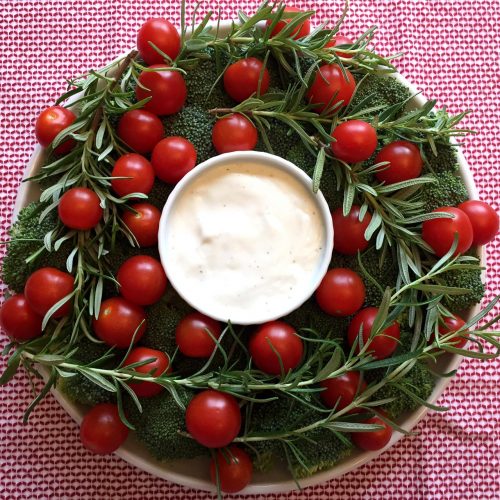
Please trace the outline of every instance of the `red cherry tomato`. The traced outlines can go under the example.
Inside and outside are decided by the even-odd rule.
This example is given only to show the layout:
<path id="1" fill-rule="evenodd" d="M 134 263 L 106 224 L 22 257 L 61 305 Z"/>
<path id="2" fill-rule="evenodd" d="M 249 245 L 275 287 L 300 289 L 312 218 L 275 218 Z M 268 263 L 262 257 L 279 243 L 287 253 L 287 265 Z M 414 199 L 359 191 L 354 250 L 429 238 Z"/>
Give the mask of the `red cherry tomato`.
<path id="1" fill-rule="evenodd" d="M 158 234 L 161 212 L 154 206 L 148 203 L 138 203 L 130 206 L 133 211 L 125 211 L 122 215 L 122 220 L 135 237 L 138 243 L 141 248 L 153 246 L 157 244 L 158 240 Z"/>
<path id="2" fill-rule="evenodd" d="M 165 70 L 168 66 L 160 64 L 150 65 L 148 69 L 152 69 L 156 71 L 143 71 L 139 77 L 139 84 L 135 89 L 136 96 L 139 101 L 150 97 L 152 98 L 144 105 L 144 109 L 160 116 L 175 114 L 183 107 L 187 96 L 187 88 L 183 77 L 180 72 L 173 70 Z"/>
<path id="3" fill-rule="evenodd" d="M 329 408 L 335 408 L 339 411 L 347 407 L 353 402 L 357 395 L 363 392 L 367 386 L 365 382 L 361 380 L 360 373 L 356 371 L 350 371 L 337 377 L 326 379 L 320 382 L 320 386 L 326 388 L 319 393 L 324 404 Z"/>
<path id="4" fill-rule="evenodd" d="M 148 65 L 165 63 L 163 56 L 154 49 L 150 42 L 151 42 L 171 59 L 175 59 L 179 55 L 181 45 L 180 36 L 177 30 L 173 24 L 167 20 L 162 18 L 150 18 L 141 27 L 137 36 L 137 47 L 140 55 Z"/>
<path id="5" fill-rule="evenodd" d="M 355 163 L 369 159 L 375 151 L 377 146 L 377 137 L 376 130 L 368 123 L 361 120 L 349 120 L 338 125 L 334 130 L 331 137 L 335 140 L 331 144 L 331 149 L 335 157 L 348 163 Z"/>
<path id="6" fill-rule="evenodd" d="M 440 325 L 438 329 L 439 335 L 442 336 L 450 334 L 451 332 L 455 332 L 461 329 L 465 325 L 465 321 L 459 316 L 456 315 L 452 317 L 445 317 L 443 320 L 445 325 Z M 461 332 L 460 336 L 455 337 L 452 339 L 454 343 L 453 347 L 460 348 L 464 348 L 468 340 L 467 336 L 462 336 L 466 332 Z"/>
<path id="7" fill-rule="evenodd" d="M 218 449 L 216 459 L 212 458 L 210 465 L 210 475 L 212 483 L 217 485 L 217 473 L 221 491 L 227 493 L 236 493 L 244 489 L 250 482 L 252 478 L 253 468 L 252 460 L 246 452 L 236 446 L 232 446 L 223 453 Z"/>
<path id="8" fill-rule="evenodd" d="M 153 304 L 159 301 L 165 292 L 167 285 L 167 278 L 160 262 L 155 258 L 145 255 L 137 255 L 128 259 L 122 264 L 117 273 L 117 280 L 120 286 L 119 290 L 121 295 L 131 303 L 143 306 Z"/>
<path id="9" fill-rule="evenodd" d="M 255 148 L 258 140 L 258 135 L 256 127 L 244 116 L 240 114 L 233 114 L 220 119 L 215 124 L 212 133 L 212 141 L 217 152 L 222 153 L 237 151 L 251 150 Z"/>
<path id="10" fill-rule="evenodd" d="M 483 245 L 493 240 L 499 231 L 499 217 L 492 207 L 483 201 L 475 200 L 470 200 L 458 205 L 459 209 L 466 213 L 471 223 L 473 231 L 473 245 Z"/>
<path id="11" fill-rule="evenodd" d="M 51 106 L 42 111 L 36 120 L 35 129 L 36 138 L 42 147 L 48 147 L 53 141 L 59 133 L 71 125 L 76 119 L 76 115 L 70 110 L 61 106 Z M 64 141 L 53 150 L 58 154 L 67 154 L 74 146 L 76 142 L 70 138 Z"/>
<path id="12" fill-rule="evenodd" d="M 301 361 L 303 353 L 303 343 L 293 327 L 282 321 L 271 321 L 260 326 L 250 339 L 249 344 L 249 351 L 254 364 L 263 372 L 273 375 L 279 375 L 283 372 L 280 363 L 280 359 L 283 366 L 283 370 L 285 374 L 299 365 Z"/>
<path id="13" fill-rule="evenodd" d="M 348 215 L 344 216 L 342 207 L 337 209 L 332 213 L 332 217 L 334 229 L 334 249 L 341 254 L 350 255 L 354 255 L 359 251 L 363 251 L 369 246 L 369 242 L 365 238 L 365 232 L 372 218 L 371 214 L 367 212 L 361 222 L 359 219 L 360 207 L 356 205 L 353 205 Z"/>
<path id="14" fill-rule="evenodd" d="M 98 317 L 93 319 L 93 329 L 97 336 L 106 343 L 111 346 L 115 346 L 122 349 L 128 348 L 134 337 L 134 343 L 138 342 L 144 333 L 146 328 L 146 316 L 144 310 L 139 306 L 131 303 L 120 297 L 113 297 L 102 301 Z"/>
<path id="15" fill-rule="evenodd" d="M 269 71 L 264 66 L 261 60 L 254 57 L 250 57 L 239 60 L 231 65 L 225 70 L 223 80 L 225 89 L 228 95 L 237 102 L 242 102 L 254 94 L 263 95 L 268 91 L 270 80 Z"/>
<path id="16" fill-rule="evenodd" d="M 161 140 L 154 148 L 152 153 L 151 162 L 157 177 L 165 182 L 174 184 L 181 180 L 196 164 L 197 156 L 196 150 L 192 143 L 183 137 L 173 136 Z"/>
<path id="17" fill-rule="evenodd" d="M 334 316 L 348 316 L 353 314 L 361 308 L 365 300 L 365 286 L 360 276 L 355 272 L 349 269 L 343 268 L 336 268 L 328 271 L 322 281 L 316 292 L 316 300 L 323 311 Z"/>
<path id="18" fill-rule="evenodd" d="M 400 336 L 400 330 L 399 325 L 396 321 L 388 327 L 376 335 L 369 344 L 368 350 L 375 359 L 384 359 L 390 356 L 396 350 Z M 363 345 L 365 345 L 370 337 L 373 324 L 378 312 L 378 308 L 373 307 L 369 307 L 362 310 L 355 315 L 350 324 L 348 330 L 348 344 L 352 347 L 358 337 L 359 333 L 362 327 L 362 333 Z M 356 352 L 360 352 L 360 346 L 358 341 L 356 348 Z"/>
<path id="19" fill-rule="evenodd" d="M 44 319 L 31 308 L 23 294 L 19 294 L 10 297 L 3 303 L 0 309 L 0 326 L 10 338 L 18 342 L 23 342 L 38 337 L 42 334 L 42 320 Z"/>
<path id="20" fill-rule="evenodd" d="M 187 430 L 196 441 L 209 448 L 221 448 L 230 444 L 240 431 L 241 425 L 241 415 L 237 400 L 232 395 L 214 390 L 205 390 L 194 397 L 187 406 L 185 417 Z"/>
<path id="21" fill-rule="evenodd" d="M 320 67 L 315 76 L 313 83 L 307 92 L 307 96 L 311 104 L 316 105 L 314 109 L 319 113 L 329 110 L 334 106 L 341 101 L 344 107 L 348 105 L 355 91 L 356 83 L 351 73 L 345 68 L 346 75 L 343 74 L 339 65 L 335 64 L 328 64 Z"/>
<path id="22" fill-rule="evenodd" d="M 302 38 L 309 34 L 311 30 L 310 20 L 308 17 L 305 21 L 294 28 L 289 36 L 295 39 Z M 276 24 L 271 33 L 271 37 L 275 36 L 283 30 L 292 19 L 290 18 L 286 18 L 281 20 Z M 299 9 L 295 7 L 291 6 L 287 6 L 284 10 L 285 13 L 295 13 L 304 12 Z M 268 27 L 272 21 L 268 19 L 267 23 Z"/>
<path id="23" fill-rule="evenodd" d="M 133 153 L 129 153 L 118 158 L 111 173 L 111 177 L 127 177 L 124 179 L 112 179 L 111 184 L 114 191 L 121 197 L 134 193 L 139 193 L 148 194 L 153 187 L 155 176 L 153 168 L 148 160 L 139 154 Z"/>
<path id="24" fill-rule="evenodd" d="M 392 428 L 378 417 L 372 417 L 362 423 L 381 425 L 383 429 L 374 431 L 360 432 L 351 433 L 352 442 L 359 448 L 366 451 L 375 451 L 384 448 L 389 442 L 392 436 Z"/>
<path id="25" fill-rule="evenodd" d="M 207 358 L 211 356 L 216 346 L 213 338 L 218 339 L 222 332 L 222 330 L 219 322 L 200 313 L 194 312 L 184 317 L 178 324 L 176 330 L 176 342 L 179 349 L 185 356 L 197 358 Z M 208 329 L 212 337 L 207 332 Z"/>
<path id="26" fill-rule="evenodd" d="M 123 366 L 125 367 L 134 363 L 142 362 L 154 358 L 154 360 L 146 364 L 133 368 L 137 372 L 143 374 L 151 373 L 153 377 L 158 377 L 165 373 L 171 372 L 170 361 L 169 357 L 164 352 L 144 347 L 135 347 L 130 352 L 124 362 Z M 129 386 L 135 393 L 138 397 L 152 397 L 162 392 L 164 387 L 153 382 L 129 382 Z"/>
<path id="27" fill-rule="evenodd" d="M 349 46 L 353 45 L 354 42 L 350 39 L 342 35 L 337 35 L 329 41 L 324 47 L 334 47 L 347 45 Z M 334 50 L 338 57 L 347 58 L 352 58 L 355 54 L 344 52 L 340 50 Z"/>
<path id="28" fill-rule="evenodd" d="M 46 267 L 38 270 L 30 275 L 25 285 L 24 294 L 27 301 L 32 310 L 39 315 L 43 316 L 56 304 L 65 297 L 72 293 L 74 288 L 74 277 L 67 273 L 51 267 Z M 52 314 L 52 318 L 58 318 L 69 314 L 72 308 L 71 299 L 70 299 Z"/>
<path id="29" fill-rule="evenodd" d="M 95 192 L 87 188 L 79 187 L 72 188 L 65 192 L 60 199 L 58 207 L 59 218 L 64 225 L 72 229 L 79 230 L 88 230 L 94 228 L 98 224 L 101 219 L 103 214 L 103 210 L 100 205 L 100 200 Z"/>
<path id="30" fill-rule="evenodd" d="M 443 212 L 452 214 L 454 218 L 442 218 L 423 221 L 422 236 L 425 242 L 431 246 L 435 254 L 440 257 L 445 255 L 451 248 L 454 241 L 455 235 L 458 235 L 458 242 L 455 254 L 463 254 L 471 247 L 473 239 L 473 229 L 470 221 L 466 213 L 459 209 L 454 207 L 440 207 L 432 212 Z"/>
<path id="31" fill-rule="evenodd" d="M 390 143 L 383 147 L 377 155 L 374 163 L 389 162 L 389 164 L 384 166 L 375 174 L 378 180 L 387 184 L 392 184 L 416 178 L 420 176 L 422 169 L 423 163 L 419 148 L 415 145 L 407 141 L 402 140 Z"/>
<path id="32" fill-rule="evenodd" d="M 97 454 L 103 455 L 110 454 L 118 449 L 127 438 L 129 430 L 121 420 L 119 416 L 117 404 L 103 403 L 95 406 L 85 415 L 82 421 L 80 429 L 80 436 L 82 444 L 91 451 Z"/>
<path id="33" fill-rule="evenodd" d="M 164 137 L 164 129 L 161 121 L 158 116 L 148 111 L 141 109 L 134 109 L 123 114 L 118 123 L 118 135 L 123 142 L 130 148 L 136 152 L 142 154 L 150 153 L 158 142 Z"/>

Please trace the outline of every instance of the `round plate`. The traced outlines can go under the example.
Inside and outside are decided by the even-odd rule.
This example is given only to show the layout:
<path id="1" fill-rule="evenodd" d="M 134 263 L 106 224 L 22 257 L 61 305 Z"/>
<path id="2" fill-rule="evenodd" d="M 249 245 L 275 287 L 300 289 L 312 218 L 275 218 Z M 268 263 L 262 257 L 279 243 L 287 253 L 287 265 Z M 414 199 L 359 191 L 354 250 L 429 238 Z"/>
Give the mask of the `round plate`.
<path id="1" fill-rule="evenodd" d="M 210 481 L 208 470 L 208 458 L 199 458 L 191 460 L 180 460 L 169 463 L 156 461 L 132 434 L 116 454 L 131 464 L 161 478 L 192 488 L 215 492 L 215 487 Z M 313 486 L 343 475 L 370 461 L 389 448 L 401 438 L 402 434 L 394 432 L 391 441 L 383 450 L 372 452 L 355 452 L 330 469 L 322 471 L 300 481 L 302 487 Z M 299 489 L 284 466 L 273 469 L 270 473 L 255 473 L 251 485 L 244 489 L 240 494 L 257 494 L 286 492 Z M 13 221 L 21 208 L 39 199 L 40 191 L 36 184 L 28 182 L 20 185 L 14 209 Z M 80 423 L 85 412 L 85 407 L 74 403 L 55 388 L 52 392 L 59 403 L 76 422 Z M 460 174 L 464 181 L 471 199 L 479 199 L 471 172 L 462 152 L 458 149 L 458 159 L 460 167 Z M 411 431 L 429 410 L 423 406 L 401 418 L 398 422 L 403 429 Z M 439 358 L 436 368 L 442 374 L 458 368 L 462 358 L 458 355 L 446 354 Z M 26 169 L 25 178 L 38 172 L 44 161 L 43 149 L 37 145 Z M 409 105 L 420 108 L 427 100 L 403 77 L 398 74 L 393 77 L 406 85 L 415 96 Z M 441 378 L 437 383 L 427 402 L 435 403 L 444 391 L 451 378 Z M 228 32 L 233 21 L 222 21 L 218 32 L 223 36 Z M 479 254 L 481 265 L 485 266 L 485 256 L 484 247 L 480 247 Z M 479 305 L 469 311 L 468 319 L 479 312 Z"/>

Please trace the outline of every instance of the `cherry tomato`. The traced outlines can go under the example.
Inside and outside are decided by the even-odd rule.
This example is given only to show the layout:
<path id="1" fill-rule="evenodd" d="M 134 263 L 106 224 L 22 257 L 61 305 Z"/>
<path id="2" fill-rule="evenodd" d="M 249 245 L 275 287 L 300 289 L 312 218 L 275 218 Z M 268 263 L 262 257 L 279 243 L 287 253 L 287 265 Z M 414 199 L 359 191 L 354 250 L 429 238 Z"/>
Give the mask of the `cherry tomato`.
<path id="1" fill-rule="evenodd" d="M 316 300 L 323 311 L 334 316 L 348 316 L 353 314 L 361 308 L 365 300 L 365 286 L 360 276 L 355 272 L 349 269 L 343 268 L 336 268 L 328 271 L 324 277 L 320 285 L 316 291 Z"/>
<path id="2" fill-rule="evenodd" d="M 320 382 L 320 386 L 326 388 L 319 393 L 324 404 L 329 408 L 336 408 L 337 411 L 344 409 L 352 403 L 358 394 L 362 393 L 367 387 L 366 383 L 362 380 L 358 371 L 349 371 L 337 377 L 326 379 Z"/>
<path id="3" fill-rule="evenodd" d="M 93 319 L 93 329 L 97 336 L 106 343 L 111 346 L 115 346 L 119 348 L 128 348 L 134 337 L 134 343 L 138 342 L 144 333 L 146 328 L 146 316 L 144 310 L 139 306 L 131 303 L 121 297 L 113 297 L 102 301 L 98 317 Z"/>
<path id="4" fill-rule="evenodd" d="M 148 247 L 156 245 L 158 241 L 158 234 L 161 212 L 154 206 L 148 203 L 138 203 L 130 206 L 130 208 L 135 211 L 125 211 L 122 215 L 122 220 L 129 229 L 136 239 L 140 247 Z"/>
<path id="5" fill-rule="evenodd" d="M 241 415 L 237 400 L 232 395 L 214 390 L 205 390 L 194 397 L 187 406 L 185 417 L 187 430 L 196 441 L 209 448 L 221 448 L 230 444 L 240 431 L 241 425 Z"/>
<path id="6" fill-rule="evenodd" d="M 35 129 L 36 138 L 42 147 L 48 147 L 53 141 L 59 133 L 71 125 L 76 119 L 76 115 L 70 110 L 61 106 L 51 106 L 42 111 L 36 120 Z M 75 141 L 71 138 L 64 141 L 53 150 L 58 154 L 66 154 L 74 147 Z"/>
<path id="7" fill-rule="evenodd" d="M 130 352 L 124 362 L 123 366 L 125 367 L 132 364 L 148 360 L 154 358 L 154 360 L 146 364 L 134 368 L 135 371 L 142 374 L 146 374 L 151 372 L 151 376 L 158 377 L 165 373 L 171 372 L 170 361 L 168 355 L 161 351 L 144 347 L 135 347 Z M 164 387 L 153 382 L 142 381 L 144 382 L 129 382 L 129 386 L 135 393 L 138 397 L 152 397 L 162 392 Z"/>
<path id="8" fill-rule="evenodd" d="M 217 474 L 218 472 L 219 485 L 222 492 L 229 493 L 236 493 L 244 489 L 250 482 L 252 478 L 253 468 L 252 460 L 246 452 L 236 446 L 232 446 L 223 452 L 218 449 L 216 459 L 212 458 L 210 465 L 210 475 L 212 483 L 217 485 Z"/>
<path id="9" fill-rule="evenodd" d="M 320 67 L 315 76 L 312 84 L 307 92 L 307 96 L 311 104 L 317 105 L 314 109 L 319 113 L 329 110 L 334 106 L 341 101 L 344 107 L 348 105 L 354 93 L 356 85 L 354 78 L 349 70 L 345 69 L 346 76 L 343 74 L 339 65 L 335 64 L 328 64 Z"/>
<path id="10" fill-rule="evenodd" d="M 249 351 L 254 364 L 263 372 L 273 375 L 280 375 L 282 371 L 280 360 L 283 366 L 283 371 L 285 374 L 299 365 L 301 361 L 303 353 L 303 343 L 293 327 L 282 321 L 271 321 L 260 326 L 250 339 L 249 344 Z"/>
<path id="11" fill-rule="evenodd" d="M 27 301 L 32 310 L 39 315 L 43 316 L 56 304 L 65 297 L 72 293 L 74 288 L 74 277 L 67 273 L 52 267 L 45 267 L 36 271 L 30 275 L 25 285 L 24 294 Z M 51 315 L 52 318 L 58 318 L 67 315 L 72 310 L 71 298 Z"/>
<path id="12" fill-rule="evenodd" d="M 456 315 L 452 317 L 445 317 L 443 320 L 445 325 L 440 325 L 438 329 L 439 335 L 442 336 L 450 334 L 451 332 L 455 332 L 462 328 L 465 324 L 465 321 L 459 316 Z M 460 348 L 464 348 L 468 340 L 467 336 L 461 336 L 465 334 L 465 331 L 460 334 L 452 339 L 454 343 L 453 347 Z"/>
<path id="13" fill-rule="evenodd" d="M 338 125 L 333 131 L 332 136 L 334 140 L 331 144 L 331 149 L 335 157 L 348 163 L 355 163 L 369 159 L 375 151 L 377 146 L 377 137 L 376 130 L 368 123 L 361 120 L 349 120 Z"/>
<path id="14" fill-rule="evenodd" d="M 420 176 L 422 170 L 423 162 L 419 148 L 414 144 L 404 140 L 400 140 L 388 144 L 382 148 L 375 158 L 375 163 L 390 162 L 375 174 L 378 180 L 387 184 L 392 184 L 416 178 Z"/>
<path id="15" fill-rule="evenodd" d="M 79 230 L 88 230 L 94 228 L 98 224 L 101 219 L 103 214 L 103 210 L 100 205 L 100 200 L 96 193 L 90 189 L 82 187 L 77 187 L 70 189 L 63 194 L 59 201 L 58 210 L 59 218 L 64 225 L 72 229 Z"/>
<path id="16" fill-rule="evenodd" d="M 155 258 L 145 255 L 137 255 L 128 259 L 122 264 L 117 273 L 117 280 L 120 286 L 119 290 L 121 295 L 130 302 L 141 306 L 154 304 L 159 301 L 165 292 L 167 285 L 167 278 L 160 262 Z"/>
<path id="17" fill-rule="evenodd" d="M 251 150 L 255 148 L 258 140 L 258 135 L 256 127 L 244 116 L 240 114 L 233 114 L 220 119 L 215 124 L 212 133 L 212 141 L 217 152 L 222 153 L 237 151 Z"/>
<path id="18" fill-rule="evenodd" d="M 174 184 L 181 180 L 196 164 L 197 156 L 196 150 L 192 143 L 183 137 L 173 136 L 161 140 L 154 148 L 152 153 L 151 162 L 157 177 L 165 182 Z"/>
<path id="19" fill-rule="evenodd" d="M 143 71 L 139 77 L 139 84 L 135 89 L 136 96 L 139 101 L 149 97 L 152 98 L 144 105 L 144 109 L 158 115 L 169 115 L 177 113 L 184 105 L 187 95 L 187 88 L 183 77 L 180 72 L 173 70 L 165 70 L 168 66 L 160 64 L 150 65 L 148 69 L 152 69 L 156 71 Z"/>
<path id="20" fill-rule="evenodd" d="M 228 95 L 237 102 L 242 102 L 254 94 L 263 95 L 268 91 L 270 80 L 269 71 L 264 66 L 261 60 L 254 57 L 250 57 L 239 60 L 231 65 L 225 70 L 223 80 L 225 89 Z M 259 87 L 259 80 L 260 82 L 260 90 Z"/>
<path id="21" fill-rule="evenodd" d="M 120 138 L 126 145 L 136 152 L 142 154 L 150 153 L 158 142 L 163 138 L 164 134 L 163 124 L 157 115 L 143 109 L 134 109 L 123 114 L 119 121 L 117 131 Z"/>
<path id="22" fill-rule="evenodd" d="M 139 193 L 148 194 L 152 189 L 155 177 L 154 170 L 150 162 L 144 157 L 135 153 L 128 153 L 118 158 L 111 173 L 111 177 L 127 177 L 124 179 L 112 179 L 111 184 L 114 191 L 121 197 L 134 193 Z"/>
<path id="23" fill-rule="evenodd" d="M 137 47 L 140 55 L 147 65 L 160 64 L 165 62 L 163 56 L 156 51 L 149 42 L 151 42 L 171 59 L 175 59 L 179 55 L 181 45 L 180 36 L 177 30 L 173 24 L 167 20 L 162 18 L 150 18 L 141 27 L 137 36 Z"/>
<path id="24" fill-rule="evenodd" d="M 3 303 L 0 309 L 0 325 L 7 335 L 15 341 L 22 342 L 38 337 L 42 334 L 42 320 L 44 319 L 31 308 L 23 294 L 18 294 L 10 297 Z"/>
<path id="25" fill-rule="evenodd" d="M 200 313 L 194 312 L 184 317 L 178 324 L 176 330 L 176 342 L 179 349 L 185 356 L 197 358 L 207 358 L 211 356 L 216 346 L 213 338 L 218 339 L 222 332 L 222 330 L 219 322 Z M 208 329 L 212 337 L 207 332 Z"/>
<path id="26" fill-rule="evenodd" d="M 342 207 L 337 209 L 332 213 L 332 217 L 334 229 L 334 249 L 341 254 L 350 255 L 354 255 L 359 251 L 363 251 L 369 246 L 369 242 L 365 238 L 365 232 L 372 218 L 371 214 L 367 212 L 361 222 L 359 219 L 360 207 L 356 205 L 353 205 L 348 215 L 344 216 Z"/>
<path id="27" fill-rule="evenodd" d="M 115 451 L 121 446 L 128 436 L 129 430 L 120 419 L 117 405 L 108 403 L 103 403 L 95 406 L 85 415 L 82 421 L 80 429 L 80 436 L 82 444 L 91 451 L 97 454 L 104 455 L 109 454 Z"/>
<path id="28" fill-rule="evenodd" d="M 431 246 L 435 254 L 440 257 L 445 255 L 451 248 L 454 242 L 455 235 L 458 235 L 458 242 L 455 254 L 463 254 L 471 247 L 473 239 L 473 230 L 472 225 L 466 213 L 459 209 L 454 207 L 440 207 L 432 212 L 443 212 L 452 214 L 454 218 L 443 218 L 427 220 L 423 222 L 422 231 L 422 236 L 425 242 Z"/>
<path id="29" fill-rule="evenodd" d="M 368 350 L 375 359 L 384 359 L 390 356 L 396 350 L 400 336 L 400 330 L 399 325 L 396 321 L 379 333 L 373 338 L 369 345 Z M 370 337 L 373 324 L 379 308 L 371 307 L 363 309 L 354 316 L 348 328 L 348 344 L 352 347 L 358 338 L 359 333 L 362 327 L 362 333 L 363 345 L 365 345 Z M 356 352 L 360 352 L 360 346 L 358 341 L 356 348 Z"/>
<path id="30" fill-rule="evenodd" d="M 373 417 L 363 422 L 363 423 L 372 424 L 383 426 L 383 429 L 374 431 L 360 432 L 351 433 L 352 442 L 360 449 L 368 451 L 375 451 L 384 448 L 389 442 L 392 436 L 392 428 L 379 417 Z"/>
<path id="31" fill-rule="evenodd" d="M 472 244 L 476 246 L 486 244 L 494 239 L 499 230 L 499 216 L 490 205 L 482 201 L 476 200 L 470 200 L 458 205 L 459 209 L 466 213 L 471 223 L 473 231 L 473 240 Z"/>
<path id="32" fill-rule="evenodd" d="M 308 17 L 305 21 L 294 28 L 289 36 L 295 39 L 302 38 L 308 35 L 311 30 L 310 20 Z M 286 18 L 281 20 L 276 24 L 271 33 L 271 37 L 275 36 L 283 30 L 292 20 L 291 18 Z M 295 7 L 291 6 L 287 6 L 284 10 L 285 13 L 297 13 L 304 12 L 299 9 Z M 271 20 L 267 20 L 268 27 L 272 22 Z"/>
<path id="33" fill-rule="evenodd" d="M 324 47 L 334 47 L 347 45 L 352 46 L 354 42 L 350 39 L 342 35 L 337 35 L 328 42 Z M 340 50 L 334 50 L 338 57 L 347 58 L 352 58 L 355 54 L 344 52 Z"/>

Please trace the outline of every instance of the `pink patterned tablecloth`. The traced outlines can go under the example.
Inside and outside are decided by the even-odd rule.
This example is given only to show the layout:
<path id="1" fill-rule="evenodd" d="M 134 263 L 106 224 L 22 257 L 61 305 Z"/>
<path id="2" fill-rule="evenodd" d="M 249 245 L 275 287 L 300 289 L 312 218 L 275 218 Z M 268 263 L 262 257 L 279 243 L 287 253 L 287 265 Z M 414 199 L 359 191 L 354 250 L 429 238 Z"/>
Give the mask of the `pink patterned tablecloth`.
<path id="1" fill-rule="evenodd" d="M 20 180 L 35 143 L 33 129 L 35 116 L 64 90 L 64 78 L 101 65 L 134 45 L 137 27 L 151 15 L 166 15 L 178 23 L 180 1 L 85 0 L 1 0 L 0 5 L 0 146 L 0 208 L 1 240 L 5 237 Z M 472 168 L 481 197 L 499 210 L 500 174 L 500 155 L 498 146 L 500 115 L 499 98 L 500 2 L 496 0 L 354 0 L 345 30 L 346 35 L 357 35 L 373 24 L 380 26 L 377 42 L 379 51 L 386 54 L 402 50 L 407 54 L 398 64 L 400 71 L 428 96 L 437 98 L 441 104 L 450 103 L 451 112 L 471 108 L 476 111 L 465 120 L 466 125 L 478 131 L 478 135 L 465 140 L 465 154 Z M 322 498 L 405 498 L 412 499 L 445 498 L 500 498 L 500 444 L 499 361 L 486 363 L 467 359 L 439 403 L 451 407 L 450 412 L 429 414 L 418 427 L 418 435 L 404 439 L 379 458 L 340 479 L 288 495 L 269 495 L 269 498 L 317 499 Z M 26 426 L 21 423 L 23 410 L 31 399 L 26 377 L 19 375 L 9 386 L 0 389 L 0 498 L 36 498 L 208 498 L 206 493 L 189 490 L 148 475 L 115 457 L 95 457 L 80 446 L 76 425 L 50 396 L 44 401 Z M 498 294 L 500 278 L 500 242 L 498 238 L 489 248 L 488 297 Z M 317 9 L 317 21 L 337 18 L 341 1 L 311 1 L 308 5 L 302 0 L 295 5 Z M 253 12 L 259 1 L 204 1 L 205 7 L 218 5 L 226 18 L 234 17 L 237 3 L 248 12 Z"/>

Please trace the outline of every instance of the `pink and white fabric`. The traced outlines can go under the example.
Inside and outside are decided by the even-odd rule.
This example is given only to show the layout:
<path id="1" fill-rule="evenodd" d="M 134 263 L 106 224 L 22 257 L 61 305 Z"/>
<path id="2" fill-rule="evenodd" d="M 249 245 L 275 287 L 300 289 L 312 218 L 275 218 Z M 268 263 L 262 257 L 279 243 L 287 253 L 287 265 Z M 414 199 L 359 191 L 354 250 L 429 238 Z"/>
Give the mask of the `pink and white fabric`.
<path id="1" fill-rule="evenodd" d="M 132 1 L 128 0 L 2 0 L 0 12 L 0 150 L 0 239 L 4 241 L 20 180 L 35 144 L 33 129 L 36 115 L 65 89 L 65 79 L 102 65 L 134 45 L 137 28 L 150 16 L 167 16 L 178 24 L 181 3 L 171 0 Z M 475 110 L 463 123 L 479 133 L 464 140 L 464 151 L 473 171 L 481 198 L 500 210 L 500 154 L 497 141 L 500 135 L 499 78 L 498 54 L 500 49 L 500 2 L 496 0 L 354 0 L 343 33 L 354 37 L 375 23 L 380 27 L 375 44 L 383 55 L 403 51 L 406 55 L 396 65 L 428 97 L 436 98 L 453 112 L 469 108 Z M 484 363 L 467 359 L 439 403 L 451 407 L 450 412 L 429 414 L 417 427 L 418 435 L 404 439 L 376 460 L 337 480 L 290 494 L 267 496 L 273 499 L 366 499 L 429 499 L 500 498 L 500 412 L 499 383 L 500 361 Z M 111 498 L 142 499 L 146 498 L 193 499 L 214 498 L 206 493 L 187 489 L 150 476 L 115 457 L 98 457 L 87 452 L 79 443 L 77 426 L 52 398 L 48 397 L 34 413 L 28 425 L 22 425 L 22 413 L 32 397 L 26 377 L 18 375 L 8 387 L 0 388 L 0 499 Z M 317 22 L 338 18 L 343 3 L 339 0 L 296 0 L 296 7 L 315 9 Z M 499 293 L 500 273 L 500 243 L 498 239 L 489 246 L 488 298 Z M 220 8 L 223 18 L 234 18 L 238 7 L 251 13 L 260 2 L 247 0 L 207 2 L 200 10 Z M 188 11 L 192 11 L 194 2 L 189 2 Z"/>

